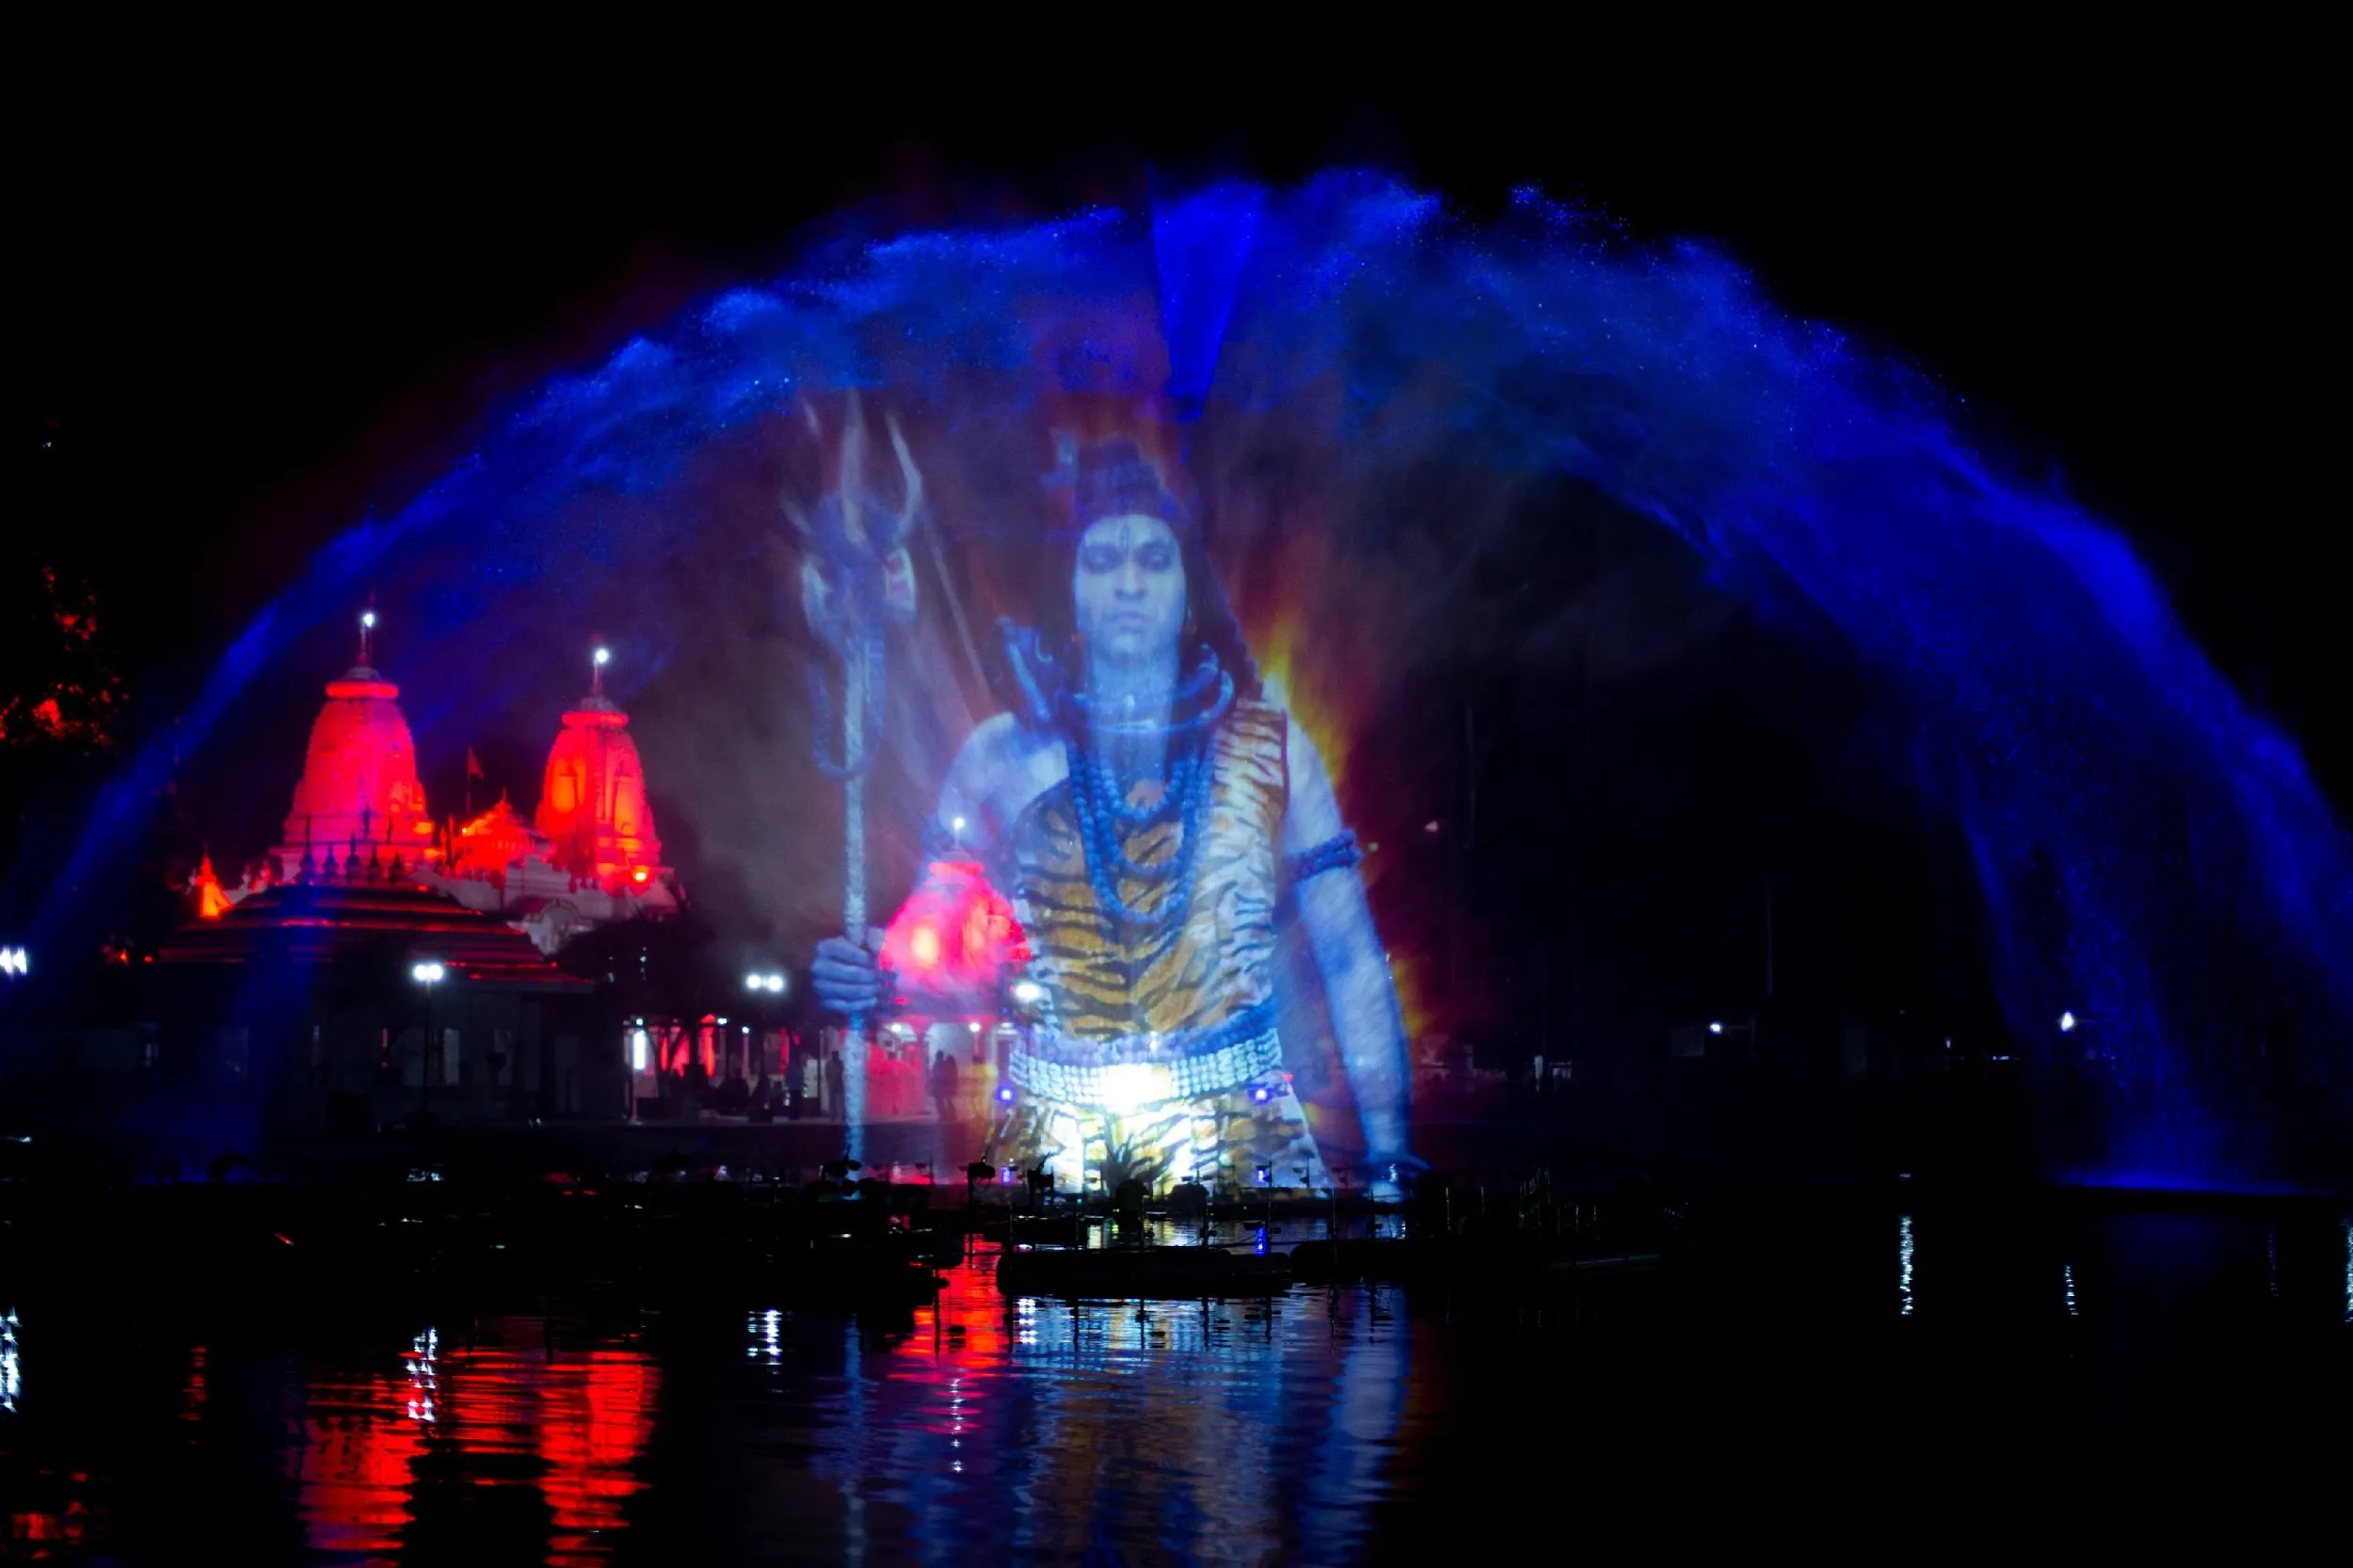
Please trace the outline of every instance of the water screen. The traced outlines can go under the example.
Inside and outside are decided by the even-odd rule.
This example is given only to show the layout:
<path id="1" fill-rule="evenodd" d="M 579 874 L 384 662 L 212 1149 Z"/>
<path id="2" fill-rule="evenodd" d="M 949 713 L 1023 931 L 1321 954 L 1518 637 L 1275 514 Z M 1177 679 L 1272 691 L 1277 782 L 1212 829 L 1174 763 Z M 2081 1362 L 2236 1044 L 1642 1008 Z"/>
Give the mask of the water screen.
<path id="1" fill-rule="evenodd" d="M 421 752 L 525 712 L 592 630 L 609 634 L 600 683 L 635 705 L 649 789 L 698 849 L 705 902 L 796 953 L 841 1051 L 849 1126 L 869 1119 L 866 1041 L 969 1032 L 949 1060 L 987 1085 L 986 1160 L 1070 1181 L 1310 1186 L 1395 1180 L 1424 1158 L 1416 1080 L 1482 1026 L 1540 1078 L 1586 1048 L 1574 1031 L 1497 1004 L 1569 963 L 1608 970 L 1611 924 L 1663 948 L 1676 927 L 1587 909 L 1574 941 L 1505 942 L 1553 904 L 1551 840 L 1540 802 L 1589 764 L 1573 746 L 1528 752 L 1511 770 L 1519 840 L 1482 846 L 1500 901 L 1448 891 L 1479 810 L 1449 769 L 1465 748 L 1560 719 L 1550 689 L 1487 707 L 1488 741 L 1444 677 L 1471 648 L 1533 671 L 1565 640 L 1591 664 L 1669 667 L 1706 616 L 1746 616 L 1863 671 L 1906 798 L 1950 828 L 1974 931 L 1965 945 L 2022 1059 L 2103 1062 L 2093 1174 L 2114 1179 L 2256 1180 L 2249 1118 L 2199 1066 L 2260 992 L 2299 1011 L 2306 1039 L 2343 1037 L 2353 904 L 2345 840 L 2291 744 L 2247 708 L 2173 623 L 2157 585 L 2119 536 L 2046 485 L 2018 483 L 1960 434 L 1941 393 L 1901 367 L 1777 310 L 1731 260 L 1701 248 L 1639 248 L 1532 193 L 1489 222 L 1382 177 L 1339 172 L 1285 191 L 1238 184 L 1033 224 L 839 239 L 518 400 L 438 484 L 324 550 L 221 660 L 193 713 L 116 781 L 66 881 L 104 863 L 172 758 L 230 717 L 258 671 L 372 590 L 397 627 Z M 1533 528 L 1553 541 L 1617 536 L 1682 597 L 1556 604 L 1538 564 L 1497 567 L 1494 540 Z M 1622 1009 L 1620 1034 L 1756 1032 L 1697 995 Z"/>

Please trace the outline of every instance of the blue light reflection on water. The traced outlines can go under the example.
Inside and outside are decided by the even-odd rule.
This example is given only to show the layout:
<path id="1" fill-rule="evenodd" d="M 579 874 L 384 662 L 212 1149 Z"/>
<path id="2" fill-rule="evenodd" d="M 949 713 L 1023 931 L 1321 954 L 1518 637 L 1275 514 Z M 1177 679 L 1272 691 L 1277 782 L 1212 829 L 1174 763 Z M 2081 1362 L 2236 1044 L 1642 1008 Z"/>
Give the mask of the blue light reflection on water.
<path id="1" fill-rule="evenodd" d="M 14 1412 L 21 1389 L 21 1375 L 18 1339 L 19 1319 L 12 1306 L 0 1313 L 0 1413 Z"/>
<path id="2" fill-rule="evenodd" d="M 998 1297 L 989 1255 L 952 1274 L 936 1314 L 919 1308 L 909 1333 L 879 1339 L 855 1322 L 836 1340 L 827 1315 L 776 1313 L 782 1337 L 804 1347 L 805 1384 L 773 1386 L 774 1401 L 729 1405 L 742 1445 L 761 1452 L 805 1438 L 809 1466 L 836 1494 L 840 1554 L 847 1560 L 951 1560 L 978 1540 L 1001 1541 L 1011 1552 L 1061 1560 L 1098 1549 L 1346 1561 L 1363 1555 L 1368 1508 L 1382 1498 L 1412 1378 L 1411 1352 L 1395 1306 L 1366 1288 L 1238 1302 L 1084 1303 Z M 756 1313 L 746 1327 L 747 1375 L 769 1361 L 769 1317 Z"/>
<path id="3" fill-rule="evenodd" d="M 1914 1219 L 1910 1213 L 1899 1216 L 1898 1232 L 1899 1307 L 1900 1315 L 1910 1316 L 1914 1310 L 1913 1274 L 1914 1271 Z"/>

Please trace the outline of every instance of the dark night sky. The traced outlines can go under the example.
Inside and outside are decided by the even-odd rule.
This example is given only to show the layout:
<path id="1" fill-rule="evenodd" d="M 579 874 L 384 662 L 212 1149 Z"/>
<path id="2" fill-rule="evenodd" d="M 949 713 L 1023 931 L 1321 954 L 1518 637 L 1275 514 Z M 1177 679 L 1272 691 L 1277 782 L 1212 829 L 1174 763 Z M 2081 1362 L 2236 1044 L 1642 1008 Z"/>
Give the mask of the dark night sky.
<path id="1" fill-rule="evenodd" d="M 853 104 L 808 97 L 795 74 L 830 69 L 802 48 L 746 83 L 661 95 L 538 72 L 535 88 L 425 64 L 412 80 L 285 87 L 284 74 L 103 70 L 32 89 L 9 128 L 12 338 L 8 362 L 12 495 L 33 498 L 33 527 L 8 529 L 5 568 L 22 575 L 30 552 L 90 581 L 108 616 L 138 723 L 152 720 L 316 544 L 440 472 L 488 408 L 728 281 L 779 268 L 805 227 L 851 200 L 875 200 L 913 220 L 1038 213 L 1137 190 L 1145 168 L 1294 176 L 1334 161 L 1379 163 L 1477 210 L 1524 181 L 1609 210 L 1634 237 L 1702 236 L 1746 261 L 1778 299 L 1908 357 L 1961 398 L 1988 446 L 2065 484 L 2137 540 L 2224 672 L 2302 743 L 2340 804 L 2353 787 L 2353 724 L 2335 701 L 2332 600 L 2315 543 L 2341 509 L 2322 482 L 2324 388 L 2338 326 L 2324 291 L 2322 102 L 2265 56 L 2209 41 L 2171 62 L 2096 54 L 2031 70 L 1965 61 L 1946 86 L 1880 71 L 1756 69 L 1738 88 L 1656 68 L 1657 43 L 1547 80 L 1485 76 L 1482 65 L 1352 72 L 1321 56 L 1254 73 L 1176 59 L 1165 82 L 1059 66 L 1026 83 L 904 76 L 870 60 Z"/>

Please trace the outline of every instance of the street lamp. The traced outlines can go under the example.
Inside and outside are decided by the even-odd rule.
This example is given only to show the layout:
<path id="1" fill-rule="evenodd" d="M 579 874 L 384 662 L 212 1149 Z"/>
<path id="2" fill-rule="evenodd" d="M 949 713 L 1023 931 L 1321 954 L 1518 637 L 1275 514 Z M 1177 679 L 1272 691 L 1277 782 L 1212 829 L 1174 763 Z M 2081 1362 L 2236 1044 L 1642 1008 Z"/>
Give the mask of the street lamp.
<path id="1" fill-rule="evenodd" d="M 765 1026 L 775 1018 L 774 1011 L 759 1004 L 768 1000 L 781 998 L 787 990 L 788 982 L 784 973 L 774 970 L 754 970 L 745 973 L 744 983 L 746 993 L 751 997 L 764 1034 Z M 754 1076 L 753 1045 L 750 1039 L 751 1030 L 746 1026 L 743 1069 L 746 1080 Z M 777 1067 L 781 1073 L 788 1064 L 785 1059 L 788 1048 L 779 1040 Z M 764 1055 L 760 1071 L 765 1073 Z M 764 1052 L 764 1044 L 760 1048 Z"/>
<path id="2" fill-rule="evenodd" d="M 425 1015 L 420 1059 L 420 1121 L 429 1118 L 429 1074 L 434 1046 L 435 1000 L 438 988 L 447 976 L 446 967 L 439 960 L 428 959 L 416 962 L 411 968 L 411 979 L 425 990 Z"/>

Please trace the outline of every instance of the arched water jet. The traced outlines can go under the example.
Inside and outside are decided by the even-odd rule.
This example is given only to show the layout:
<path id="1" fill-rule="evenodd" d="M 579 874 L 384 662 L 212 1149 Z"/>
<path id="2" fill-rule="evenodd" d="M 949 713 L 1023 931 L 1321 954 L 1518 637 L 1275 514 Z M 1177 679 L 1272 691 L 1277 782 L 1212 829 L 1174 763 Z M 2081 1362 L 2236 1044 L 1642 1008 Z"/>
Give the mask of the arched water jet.
<path id="1" fill-rule="evenodd" d="M 1771 308 L 1731 262 L 1699 248 L 1634 252 L 1592 237 L 1574 215 L 1532 198 L 1491 228 L 1453 221 L 1435 200 L 1368 175 L 1331 175 L 1290 194 L 1225 187 L 1205 204 L 1143 216 L 1106 210 L 1015 230 L 904 235 L 818 255 L 794 276 L 725 295 L 582 375 L 549 382 L 487 432 L 475 455 L 394 516 L 360 525 L 320 554 L 223 658 L 178 730 L 145 746 L 104 796 L 59 887 L 86 883 L 110 861 L 172 763 L 232 712 L 258 668 L 373 582 L 437 638 L 413 692 L 520 659 L 584 606 L 666 647 L 714 603 L 734 622 L 763 613 L 738 582 L 776 532 L 774 432 L 797 397 L 861 386 L 894 400 L 926 440 L 964 453 L 955 530 L 968 542 L 1018 532 L 1041 402 L 1076 394 L 1174 397 L 1209 440 L 1244 430 L 1328 482 L 1320 504 L 1275 507 L 1241 493 L 1241 471 L 1204 471 L 1210 506 L 1238 522 L 1219 546 L 1285 570 L 1312 534 L 1418 456 L 1443 458 L 1487 500 L 1532 472 L 1573 475 L 1675 533 L 1736 590 L 1801 600 L 1904 690 L 1921 725 L 1923 780 L 1963 824 L 1984 891 L 2005 1004 L 2021 1039 L 2050 1053 L 2062 1011 L 2091 1019 L 2119 1064 L 2115 1137 L 2096 1175 L 2192 1183 L 2262 1177 L 2221 1143 L 2186 1058 L 2228 1016 L 2215 953 L 2230 940 L 2256 946 L 2267 985 L 2303 998 L 2309 1033 L 2335 1051 L 2353 1009 L 2353 855 L 2291 744 L 2241 702 L 2174 623 L 2153 579 L 2118 536 L 2057 494 L 2012 481 L 1969 448 L 1936 398 L 1901 372 Z M 936 770 L 972 696 L 936 656 L 907 715 L 904 771 Z M 792 793 L 740 773 L 711 817 L 742 837 L 792 808 Z M 731 656 L 750 665 L 784 646 L 743 632 Z"/>

